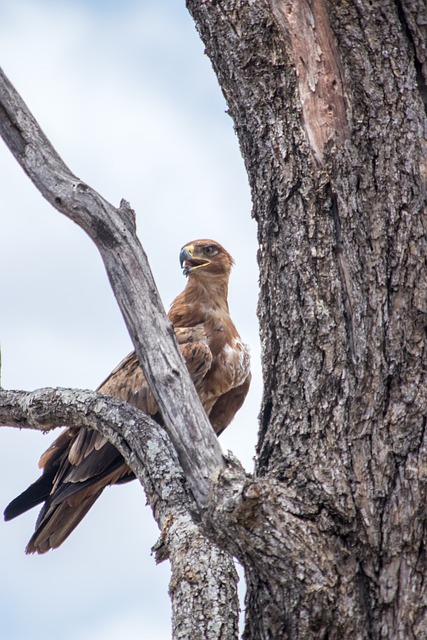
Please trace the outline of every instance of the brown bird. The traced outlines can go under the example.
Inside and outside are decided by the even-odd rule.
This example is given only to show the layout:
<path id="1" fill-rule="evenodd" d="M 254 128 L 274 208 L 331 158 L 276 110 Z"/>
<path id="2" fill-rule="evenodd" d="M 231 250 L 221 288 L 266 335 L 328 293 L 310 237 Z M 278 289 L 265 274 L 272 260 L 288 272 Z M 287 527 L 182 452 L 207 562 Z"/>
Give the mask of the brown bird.
<path id="1" fill-rule="evenodd" d="M 248 347 L 242 342 L 229 314 L 228 301 L 228 280 L 234 260 L 218 242 L 204 239 L 188 243 L 181 249 L 180 262 L 188 282 L 183 292 L 173 301 L 169 314 L 185 361 L 204 408 L 217 435 L 225 429 L 243 403 L 248 391 L 251 379 Z M 26 548 L 26 553 L 43 553 L 62 544 L 86 514 L 107 485 L 129 482 L 134 476 L 122 457 L 103 436 L 93 430 L 66 428 L 42 456 L 38 465 L 44 471 L 41 477 L 8 505 L 4 513 L 5 520 L 9 520 L 44 502 L 36 523 L 35 531 Z M 101 393 L 113 395 L 126 401 L 153 417 L 162 425 L 161 414 L 142 371 L 134 351 L 127 356 L 97 389 Z"/>

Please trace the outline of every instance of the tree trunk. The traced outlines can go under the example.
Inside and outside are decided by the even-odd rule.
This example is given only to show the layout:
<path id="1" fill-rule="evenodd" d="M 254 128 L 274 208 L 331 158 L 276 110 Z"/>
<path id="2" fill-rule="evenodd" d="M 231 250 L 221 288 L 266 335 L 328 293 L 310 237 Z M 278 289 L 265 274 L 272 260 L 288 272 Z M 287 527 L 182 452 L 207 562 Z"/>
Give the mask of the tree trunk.
<path id="1" fill-rule="evenodd" d="M 245 638 L 252 640 L 360 638 L 427 638 L 424 534 L 426 526 L 426 410 L 427 244 L 425 188 L 426 168 L 423 134 L 425 126 L 427 11 L 421 0 L 393 2 L 302 0 L 223 0 L 219 2 L 188 1 L 228 102 L 248 172 L 259 230 L 261 287 L 259 308 L 265 384 L 255 476 L 247 476 L 235 460 L 223 458 L 187 377 L 158 302 L 148 306 L 152 284 L 127 205 L 115 210 L 63 166 L 5 83 L 0 112 L 0 131 L 25 169 L 52 204 L 82 225 L 99 246 L 141 362 L 165 416 L 166 430 L 178 456 L 165 449 L 165 468 L 171 461 L 180 479 L 179 460 L 187 482 L 170 483 L 167 472 L 153 488 L 152 503 L 181 582 L 170 585 L 175 601 L 174 637 L 208 637 L 235 637 L 234 576 L 230 560 L 220 549 L 233 553 L 245 566 L 247 585 Z M 118 419 L 133 436 L 122 452 L 131 465 L 141 459 L 140 479 L 153 461 L 138 454 L 142 439 L 122 406 Z M 185 509 L 173 532 L 166 510 L 160 518 L 158 498 L 168 500 L 165 509 Z M 198 563 L 198 535 L 206 547 L 205 532 L 220 547 Z M 17 424 L 33 424 L 34 412 L 24 396 Z M 150 341 L 143 314 L 151 314 L 157 343 Z M 225 628 L 217 611 L 230 600 Z M 101 412 L 95 398 L 90 398 L 96 418 Z M 2 424 L 15 414 L 9 404 Z M 189 513 L 201 524 L 195 534 Z M 39 418 L 40 429 L 47 419 L 43 409 Z M 156 358 L 159 343 L 167 357 Z M 72 406 L 66 403 L 67 419 L 71 419 Z M 213 604 L 199 599 L 203 591 Z"/>
<path id="2" fill-rule="evenodd" d="M 424 2 L 329 2 L 319 0 L 200 3 L 187 1 L 226 97 L 248 171 L 259 234 L 260 298 L 259 305 L 265 389 L 261 413 L 256 474 L 259 478 L 274 479 L 306 505 L 304 535 L 311 537 L 320 575 L 301 565 L 301 548 L 291 536 L 285 555 L 267 563 L 269 540 L 264 539 L 266 573 L 243 552 L 248 587 L 245 638 L 426 638 L 427 630 L 426 556 L 425 552 L 427 360 L 426 356 L 427 264 L 425 189 L 426 168 L 423 135 L 425 124 L 427 17 Z"/>

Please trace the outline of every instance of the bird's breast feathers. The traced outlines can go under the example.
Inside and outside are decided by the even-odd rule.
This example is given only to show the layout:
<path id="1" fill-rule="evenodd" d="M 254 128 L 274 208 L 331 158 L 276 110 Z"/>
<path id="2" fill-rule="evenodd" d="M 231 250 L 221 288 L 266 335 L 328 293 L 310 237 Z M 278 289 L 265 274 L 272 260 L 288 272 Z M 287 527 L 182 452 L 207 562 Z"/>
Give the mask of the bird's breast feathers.
<path id="1" fill-rule="evenodd" d="M 238 337 L 235 337 L 231 343 L 226 343 L 219 355 L 219 359 L 223 370 L 227 372 L 231 379 L 230 382 L 230 387 L 234 388 L 243 384 L 250 372 L 250 358 L 249 347 Z"/>

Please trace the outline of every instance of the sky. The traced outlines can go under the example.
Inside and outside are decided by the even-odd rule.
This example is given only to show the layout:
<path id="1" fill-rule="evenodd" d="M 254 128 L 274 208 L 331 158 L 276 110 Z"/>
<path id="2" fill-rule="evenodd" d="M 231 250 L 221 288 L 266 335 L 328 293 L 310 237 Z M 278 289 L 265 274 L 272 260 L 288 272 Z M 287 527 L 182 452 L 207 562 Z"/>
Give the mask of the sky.
<path id="1" fill-rule="evenodd" d="M 232 121 L 203 46 L 183 3 L 175 0 L 13 0 L 0 0 L 0 64 L 70 169 L 117 207 L 122 197 L 136 210 L 138 232 L 166 308 L 185 285 L 178 258 L 180 246 L 202 236 L 220 241 L 237 261 L 230 282 L 230 308 L 239 332 L 252 350 L 253 384 L 244 407 L 220 440 L 224 450 L 232 450 L 250 472 L 253 466 L 261 392 L 257 317 L 258 271 L 256 260 L 256 229 L 251 213 L 249 188 Z M 1 387 L 28 390 L 48 386 L 94 389 L 132 347 L 97 250 L 84 232 L 46 203 L 0 140 L 0 301 Z M 136 482 L 107 489 L 63 547 L 40 557 L 23 554 L 37 515 L 36 509 L 7 524 L 0 520 L 0 636 L 9 640 L 102 640 L 117 638 L 159 640 L 170 639 L 169 563 L 156 566 L 150 551 L 159 534 L 140 486 Z M 58 433 L 46 434 L 0 428 L 0 509 L 38 477 L 37 460 Z"/>

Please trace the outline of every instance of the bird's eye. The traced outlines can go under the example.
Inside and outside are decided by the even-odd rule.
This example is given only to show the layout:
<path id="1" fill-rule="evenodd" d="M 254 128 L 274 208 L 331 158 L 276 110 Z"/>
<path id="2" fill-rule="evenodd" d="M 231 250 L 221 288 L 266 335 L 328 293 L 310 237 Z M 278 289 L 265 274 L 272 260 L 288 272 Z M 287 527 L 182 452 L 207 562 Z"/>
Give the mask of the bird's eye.
<path id="1" fill-rule="evenodd" d="M 216 247 L 211 245 L 209 245 L 203 248 L 205 249 L 203 250 L 204 254 L 208 256 L 212 256 L 216 254 L 218 251 Z"/>

